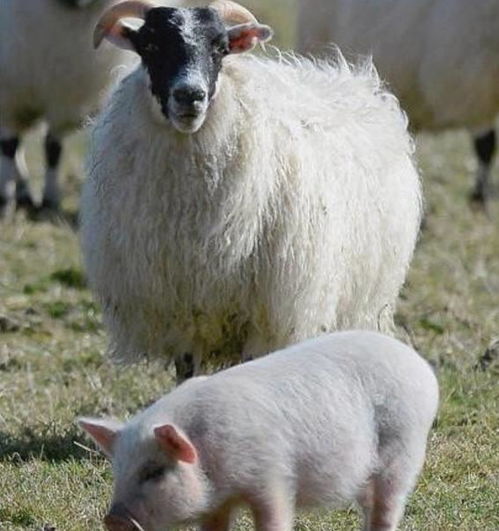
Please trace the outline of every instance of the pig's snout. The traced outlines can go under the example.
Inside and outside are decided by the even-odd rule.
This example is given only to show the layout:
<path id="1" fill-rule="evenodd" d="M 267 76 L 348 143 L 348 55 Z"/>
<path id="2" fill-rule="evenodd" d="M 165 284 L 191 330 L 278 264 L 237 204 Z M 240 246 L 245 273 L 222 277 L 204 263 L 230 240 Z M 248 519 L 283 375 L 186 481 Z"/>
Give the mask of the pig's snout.
<path id="1" fill-rule="evenodd" d="M 104 524 L 108 531 L 136 531 L 137 528 L 131 519 L 129 518 L 127 509 L 120 504 L 112 506 L 109 512 L 104 519 Z"/>

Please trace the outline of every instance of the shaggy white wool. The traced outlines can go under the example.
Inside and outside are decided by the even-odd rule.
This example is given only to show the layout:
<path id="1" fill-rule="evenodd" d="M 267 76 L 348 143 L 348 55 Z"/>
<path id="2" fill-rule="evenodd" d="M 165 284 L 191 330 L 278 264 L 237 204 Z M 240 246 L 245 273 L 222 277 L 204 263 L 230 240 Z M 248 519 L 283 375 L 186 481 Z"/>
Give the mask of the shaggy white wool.
<path id="1" fill-rule="evenodd" d="M 132 361 L 144 355 L 171 357 L 189 351 L 208 362 L 211 356 L 258 355 L 331 330 L 358 327 L 375 329 L 390 328 L 396 298 L 406 275 L 419 228 L 421 210 L 420 181 L 412 160 L 413 148 L 406 120 L 395 98 L 384 90 L 370 62 L 353 68 L 339 54 L 335 61 L 319 63 L 291 56 L 261 59 L 250 56 L 227 57 L 219 81 L 219 92 L 200 131 L 190 136 L 177 132 L 155 112 L 145 71 L 140 67 L 122 82 L 94 129 L 81 208 L 83 251 L 89 283 L 103 305 L 105 322 L 111 335 L 110 351 L 117 360 Z"/>

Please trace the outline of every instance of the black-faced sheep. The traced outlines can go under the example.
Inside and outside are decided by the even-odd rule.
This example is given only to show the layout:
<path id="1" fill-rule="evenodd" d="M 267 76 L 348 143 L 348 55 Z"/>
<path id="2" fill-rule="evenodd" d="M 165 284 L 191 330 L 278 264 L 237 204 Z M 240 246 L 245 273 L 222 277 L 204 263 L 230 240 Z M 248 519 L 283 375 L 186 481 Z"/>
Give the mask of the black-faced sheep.
<path id="1" fill-rule="evenodd" d="M 229 356 L 238 351 L 245 359 L 330 330 L 358 327 L 375 329 L 390 327 L 395 303 L 413 253 L 421 215 L 420 181 L 412 159 L 413 148 L 405 118 L 395 98 L 383 89 L 370 63 L 353 69 L 340 57 L 333 63 L 317 63 L 296 57 L 261 58 L 237 55 L 270 38 L 271 29 L 258 23 L 247 10 L 233 3 L 217 1 L 207 8 L 185 9 L 156 8 L 147 2 L 131 1 L 117 6 L 104 16 L 96 32 L 96 45 L 105 37 L 123 47 L 134 49 L 142 59 L 141 65 L 122 82 L 95 126 L 81 208 L 83 252 L 90 284 L 103 306 L 105 322 L 111 335 L 111 355 L 127 362 L 146 354 L 180 360 L 184 353 L 193 355 L 195 367 L 212 356 Z M 128 29 L 119 19 L 132 15 L 146 20 L 139 30 Z M 178 371 L 180 379 L 192 373 L 192 367 Z"/>

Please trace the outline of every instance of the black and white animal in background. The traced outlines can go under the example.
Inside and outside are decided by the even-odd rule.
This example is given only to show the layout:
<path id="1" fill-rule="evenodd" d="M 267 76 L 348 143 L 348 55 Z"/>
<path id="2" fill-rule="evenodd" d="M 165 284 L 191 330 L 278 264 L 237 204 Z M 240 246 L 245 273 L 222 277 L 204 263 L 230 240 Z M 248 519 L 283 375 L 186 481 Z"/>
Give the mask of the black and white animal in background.
<path id="1" fill-rule="evenodd" d="M 34 208 L 34 201 L 28 187 L 20 149 L 23 133 L 42 120 L 49 125 L 45 141 L 46 172 L 41 206 L 51 209 L 58 209 L 60 202 L 60 193 L 57 174 L 62 150 L 61 142 L 64 135 L 78 127 L 88 114 L 96 110 L 117 72 L 116 66 L 131 62 L 133 57 L 112 46 L 104 47 L 96 53 L 92 48 L 92 33 L 97 21 L 104 10 L 115 4 L 117 0 L 0 0 L 0 216 L 8 205 L 17 202 L 18 206 Z"/>
<path id="2" fill-rule="evenodd" d="M 299 0 L 300 12 L 298 18 L 298 51 L 303 52 L 323 52 L 326 44 L 333 42 L 341 47 L 344 52 L 370 54 L 382 77 L 386 79 L 409 115 L 412 127 L 417 130 L 423 129 L 435 131 L 452 128 L 467 128 L 473 136 L 474 148 L 479 164 L 471 199 L 483 204 L 488 196 L 489 178 L 497 143 L 494 125 L 499 111 L 499 2 L 495 0 L 481 0 L 477 2 L 465 0 Z"/>
<path id="3" fill-rule="evenodd" d="M 93 132 L 81 207 L 83 251 L 89 283 L 102 304 L 105 322 L 111 335 L 111 354 L 124 361 L 139 360 L 145 353 L 171 360 L 194 359 L 195 369 L 217 356 L 234 363 L 328 331 L 347 328 L 390 328 L 399 289 L 404 281 L 418 233 L 421 209 L 419 176 L 412 159 L 413 148 L 406 121 L 396 99 L 384 90 L 370 63 L 351 68 L 341 57 L 327 64 L 295 57 L 259 58 L 245 53 L 271 36 L 271 30 L 240 5 L 219 0 L 204 8 L 186 9 L 159 8 L 148 2 L 123 2 L 106 13 L 96 29 L 96 46 L 105 39 L 139 54 L 142 64 L 122 82 L 100 117 Z M 138 31 L 128 28 L 121 20 L 132 15 L 145 21 Z M 193 366 L 178 364 L 180 380 L 191 374 Z"/>

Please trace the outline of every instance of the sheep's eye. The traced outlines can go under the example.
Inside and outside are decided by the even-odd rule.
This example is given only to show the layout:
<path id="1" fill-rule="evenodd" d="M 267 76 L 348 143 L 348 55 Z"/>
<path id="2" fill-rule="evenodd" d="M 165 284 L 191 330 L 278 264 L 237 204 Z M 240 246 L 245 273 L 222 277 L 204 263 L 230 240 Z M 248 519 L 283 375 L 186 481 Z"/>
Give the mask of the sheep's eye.
<path id="1" fill-rule="evenodd" d="M 215 53 L 220 53 L 226 55 L 228 52 L 228 45 L 227 40 L 223 36 L 219 36 L 213 40 L 212 45 Z"/>
<path id="2" fill-rule="evenodd" d="M 141 471 L 140 478 L 141 482 L 154 481 L 159 479 L 165 474 L 166 467 L 162 465 L 148 465 Z"/>

